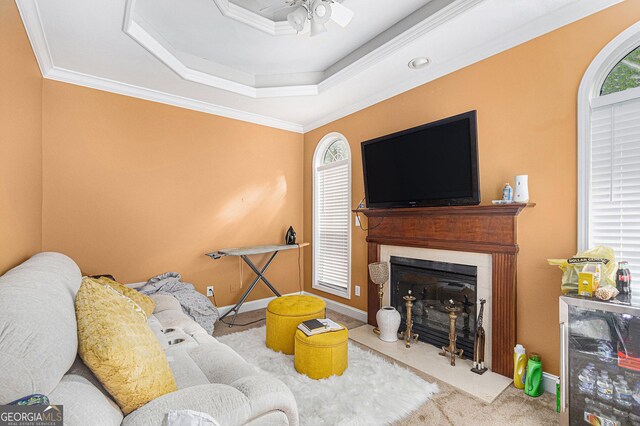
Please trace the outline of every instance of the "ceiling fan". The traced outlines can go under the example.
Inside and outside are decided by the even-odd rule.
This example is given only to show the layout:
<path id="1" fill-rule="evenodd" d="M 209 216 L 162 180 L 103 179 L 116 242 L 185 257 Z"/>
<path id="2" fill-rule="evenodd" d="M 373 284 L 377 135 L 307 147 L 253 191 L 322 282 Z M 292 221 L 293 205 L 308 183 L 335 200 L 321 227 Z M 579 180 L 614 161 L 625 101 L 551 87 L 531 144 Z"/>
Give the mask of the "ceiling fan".
<path id="1" fill-rule="evenodd" d="M 354 12 L 341 4 L 334 0 L 285 0 L 284 2 L 263 8 L 260 11 L 267 14 L 287 9 L 293 10 L 287 14 L 287 20 L 290 26 L 298 32 L 302 32 L 308 20 L 310 23 L 310 34 L 312 37 L 316 35 L 327 31 L 325 24 L 330 20 L 332 20 L 342 27 L 346 27 L 350 22 L 354 16 Z"/>

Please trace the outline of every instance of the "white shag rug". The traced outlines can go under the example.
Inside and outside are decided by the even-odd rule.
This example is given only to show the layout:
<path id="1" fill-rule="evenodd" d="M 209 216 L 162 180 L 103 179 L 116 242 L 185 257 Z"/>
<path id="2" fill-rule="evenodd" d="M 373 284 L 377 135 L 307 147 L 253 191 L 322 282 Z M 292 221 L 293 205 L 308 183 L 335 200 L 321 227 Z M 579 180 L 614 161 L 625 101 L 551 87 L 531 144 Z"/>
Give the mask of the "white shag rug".
<path id="1" fill-rule="evenodd" d="M 264 326 L 220 337 L 219 341 L 229 346 L 261 372 L 278 378 L 288 386 L 296 398 L 302 426 L 339 425 L 386 425 L 402 419 L 431 398 L 438 390 L 437 385 L 426 381 L 408 370 L 392 363 L 369 351 L 364 350 L 349 342 L 349 354 L 348 367 L 342 376 L 335 376 L 321 380 L 313 380 L 295 370 L 293 356 L 274 351 L 266 347 L 265 336 L 266 330 Z"/>

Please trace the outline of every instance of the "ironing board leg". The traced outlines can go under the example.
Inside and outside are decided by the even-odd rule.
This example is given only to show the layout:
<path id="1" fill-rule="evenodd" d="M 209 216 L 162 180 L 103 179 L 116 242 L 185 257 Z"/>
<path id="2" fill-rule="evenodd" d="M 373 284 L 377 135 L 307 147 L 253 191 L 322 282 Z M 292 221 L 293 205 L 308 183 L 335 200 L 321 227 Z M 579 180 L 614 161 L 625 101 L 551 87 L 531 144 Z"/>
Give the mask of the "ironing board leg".
<path id="1" fill-rule="evenodd" d="M 250 293 L 260 280 L 261 280 L 273 291 L 276 296 L 280 297 L 281 295 L 264 276 L 264 273 L 270 265 L 278 252 L 276 251 L 270 257 L 261 270 L 256 267 L 246 255 L 242 255 L 241 257 L 257 275 L 250 285 L 243 294 L 240 299 L 233 308 L 232 308 L 219 318 L 220 321 L 233 312 L 234 316 L 229 328 L 236 324 L 235 323 L 237 316 L 242 305 Z"/>
<path id="2" fill-rule="evenodd" d="M 258 268 L 252 263 L 248 257 L 243 255 L 242 257 L 249 266 L 257 275 L 256 279 L 261 279 L 272 291 L 276 296 L 280 297 L 281 295 L 275 288 L 268 280 L 264 275 L 264 272 L 270 264 L 275 257 L 278 252 L 274 252 L 273 254 L 267 262 L 262 270 L 258 270 Z"/>

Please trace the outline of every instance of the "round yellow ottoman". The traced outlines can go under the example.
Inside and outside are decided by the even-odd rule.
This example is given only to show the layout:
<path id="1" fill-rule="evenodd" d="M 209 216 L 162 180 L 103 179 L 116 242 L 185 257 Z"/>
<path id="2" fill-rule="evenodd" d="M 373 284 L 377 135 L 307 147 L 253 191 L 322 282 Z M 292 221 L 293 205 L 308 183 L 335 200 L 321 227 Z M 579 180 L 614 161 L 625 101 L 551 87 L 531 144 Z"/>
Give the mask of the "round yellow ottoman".
<path id="1" fill-rule="evenodd" d="M 341 375 L 346 369 L 348 365 L 348 331 L 346 327 L 342 330 L 323 333 L 312 336 L 308 336 L 298 329 L 295 335 L 295 354 L 294 361 L 295 369 L 300 373 L 304 374 L 313 379 L 320 379 L 327 378 L 333 375 Z"/>
<path id="2" fill-rule="evenodd" d="M 293 295 L 289 296 L 283 296 L 272 300 L 268 305 L 266 315 L 266 346 L 274 350 L 290 355 L 294 354 L 294 336 L 298 325 L 307 320 L 321 318 L 325 318 L 325 302 L 321 299 L 313 296 L 299 295 Z"/>

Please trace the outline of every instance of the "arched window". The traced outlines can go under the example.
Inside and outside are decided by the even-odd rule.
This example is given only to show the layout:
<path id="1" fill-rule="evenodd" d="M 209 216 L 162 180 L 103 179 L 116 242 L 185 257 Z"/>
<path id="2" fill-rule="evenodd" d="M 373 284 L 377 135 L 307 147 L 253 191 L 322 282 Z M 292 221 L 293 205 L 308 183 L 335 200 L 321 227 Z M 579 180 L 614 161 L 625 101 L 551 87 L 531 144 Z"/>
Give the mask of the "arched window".
<path id="1" fill-rule="evenodd" d="M 616 252 L 617 259 L 627 261 L 635 279 L 632 283 L 636 297 L 640 294 L 640 212 L 640 23 L 626 30 L 607 45 L 594 60 L 585 74 L 580 87 L 578 103 L 579 203 L 578 225 L 579 249 L 602 245 L 612 247 Z"/>
<path id="2" fill-rule="evenodd" d="M 323 138 L 316 149 L 313 162 L 313 288 L 346 298 L 350 297 L 351 206 L 351 166 L 349 145 L 344 137 L 337 133 L 331 133 Z"/>

